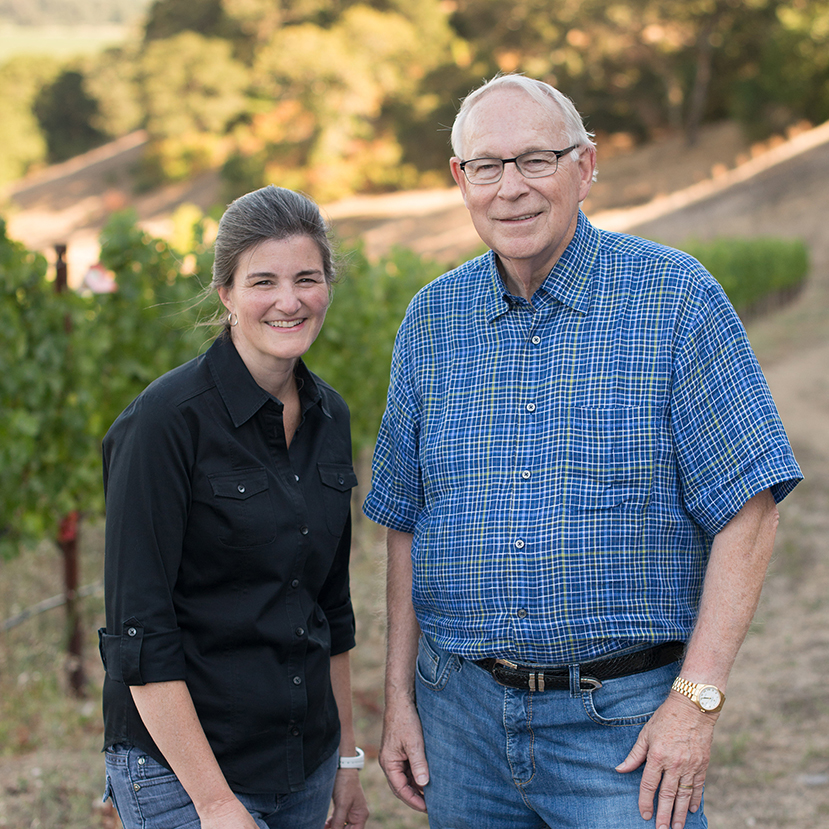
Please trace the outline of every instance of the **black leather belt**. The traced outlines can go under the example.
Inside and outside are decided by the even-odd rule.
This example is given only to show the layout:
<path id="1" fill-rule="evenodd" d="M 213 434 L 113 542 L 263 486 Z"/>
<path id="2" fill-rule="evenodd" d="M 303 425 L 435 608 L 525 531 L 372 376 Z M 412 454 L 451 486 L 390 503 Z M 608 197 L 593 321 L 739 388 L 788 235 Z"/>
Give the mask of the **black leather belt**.
<path id="1" fill-rule="evenodd" d="M 594 690 L 602 687 L 602 681 L 653 670 L 679 660 L 684 652 L 684 643 L 676 641 L 655 646 L 647 649 L 580 663 L 579 668 L 580 690 Z M 568 667 L 556 668 L 544 668 L 540 666 L 522 665 L 505 659 L 487 658 L 472 663 L 491 674 L 498 683 L 507 687 L 533 691 L 562 690 L 570 688 L 570 671 Z"/>

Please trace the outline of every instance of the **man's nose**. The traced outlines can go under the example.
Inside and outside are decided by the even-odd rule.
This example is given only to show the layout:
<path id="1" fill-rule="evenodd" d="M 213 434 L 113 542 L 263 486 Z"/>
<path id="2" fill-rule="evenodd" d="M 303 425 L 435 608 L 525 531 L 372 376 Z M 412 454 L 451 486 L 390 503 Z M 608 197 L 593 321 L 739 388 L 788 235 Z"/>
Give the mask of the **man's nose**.
<path id="1" fill-rule="evenodd" d="M 527 179 L 519 170 L 517 164 L 513 159 L 505 162 L 500 183 L 500 191 L 502 195 L 507 195 L 520 194 L 528 189 Z"/>

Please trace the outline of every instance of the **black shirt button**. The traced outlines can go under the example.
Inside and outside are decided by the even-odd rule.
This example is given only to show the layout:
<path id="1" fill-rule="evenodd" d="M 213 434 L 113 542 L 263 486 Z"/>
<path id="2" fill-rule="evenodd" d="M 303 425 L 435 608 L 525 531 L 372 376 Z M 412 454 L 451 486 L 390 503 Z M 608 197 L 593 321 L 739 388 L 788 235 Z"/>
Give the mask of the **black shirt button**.
<path id="1" fill-rule="evenodd" d="M 244 493 L 246 490 L 245 486 L 241 484 L 237 486 L 237 489 L 239 493 Z"/>
<path id="2" fill-rule="evenodd" d="M 300 529 L 301 534 L 303 535 L 307 535 L 309 531 L 308 527 L 303 525 Z"/>
<path id="3" fill-rule="evenodd" d="M 295 631 L 296 637 L 300 637 L 304 636 L 305 632 L 304 628 L 302 627 L 298 627 Z"/>
<path id="4" fill-rule="evenodd" d="M 291 582 L 291 587 L 295 589 L 299 587 L 300 581 L 297 579 L 293 579 Z"/>
<path id="5" fill-rule="evenodd" d="M 296 727 L 293 727 L 290 732 L 292 736 L 296 737 L 300 736 L 300 729 Z"/>
<path id="6" fill-rule="evenodd" d="M 294 685 L 298 686 L 302 684 L 302 678 L 298 676 L 295 676 L 292 681 Z"/>
<path id="7" fill-rule="evenodd" d="M 127 631 L 128 636 L 133 637 L 137 636 L 137 631 L 135 627 L 130 627 Z"/>

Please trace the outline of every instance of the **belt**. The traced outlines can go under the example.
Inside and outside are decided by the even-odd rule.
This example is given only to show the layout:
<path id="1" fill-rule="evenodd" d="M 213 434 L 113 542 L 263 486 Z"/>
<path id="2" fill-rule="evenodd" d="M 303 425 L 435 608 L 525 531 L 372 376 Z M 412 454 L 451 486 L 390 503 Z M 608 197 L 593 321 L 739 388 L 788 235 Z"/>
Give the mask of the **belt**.
<path id="1" fill-rule="evenodd" d="M 580 690 L 595 690 L 602 687 L 602 681 L 648 671 L 667 665 L 680 659 L 684 651 L 685 643 L 673 641 L 642 650 L 585 662 L 579 664 Z M 488 658 L 472 662 L 487 672 L 500 684 L 507 687 L 532 691 L 563 690 L 570 688 L 570 668 L 566 667 L 552 669 L 519 664 L 503 658 Z"/>

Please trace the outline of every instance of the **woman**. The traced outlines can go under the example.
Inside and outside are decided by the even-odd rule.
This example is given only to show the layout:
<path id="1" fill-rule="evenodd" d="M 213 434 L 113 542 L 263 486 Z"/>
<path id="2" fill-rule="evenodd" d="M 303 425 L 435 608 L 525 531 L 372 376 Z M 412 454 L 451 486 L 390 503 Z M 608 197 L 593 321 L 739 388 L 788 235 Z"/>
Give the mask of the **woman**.
<path id="1" fill-rule="evenodd" d="M 107 788 L 127 829 L 321 828 L 333 794 L 334 810 L 326 826 L 364 826 L 368 813 L 358 777 L 363 755 L 355 745 L 351 715 L 349 650 L 354 644 L 354 620 L 349 594 L 350 492 L 356 481 L 352 466 L 348 408 L 336 392 L 307 370 L 301 359 L 320 331 L 329 302 L 335 268 L 325 225 L 315 205 L 299 194 L 271 185 L 234 201 L 221 219 L 216 242 L 212 285 L 225 307 L 224 330 L 205 354 L 155 380 L 117 419 L 104 440 L 104 482 L 106 494 L 106 629 L 99 632 L 105 668 L 104 705 Z"/>

